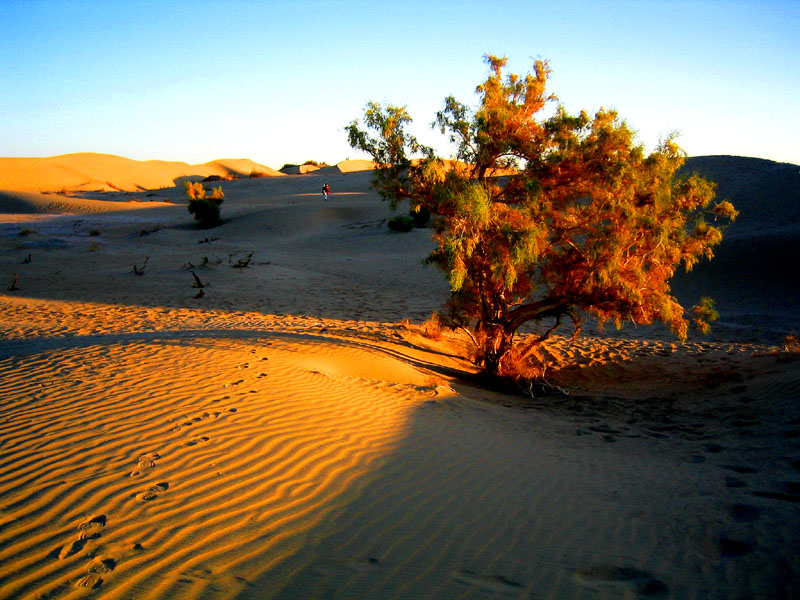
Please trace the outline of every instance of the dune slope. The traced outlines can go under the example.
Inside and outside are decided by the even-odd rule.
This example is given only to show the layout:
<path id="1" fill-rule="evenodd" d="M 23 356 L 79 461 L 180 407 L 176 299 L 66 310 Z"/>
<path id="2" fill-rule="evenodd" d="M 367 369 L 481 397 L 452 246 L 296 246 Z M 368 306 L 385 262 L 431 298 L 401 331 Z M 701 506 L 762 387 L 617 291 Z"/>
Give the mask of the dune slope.
<path id="1" fill-rule="evenodd" d="M 199 165 L 177 162 L 151 160 L 147 161 L 138 161 L 118 156 L 94 153 L 77 153 L 43 158 L 0 158 L 0 190 L 38 192 L 139 191 L 171 187 L 181 178 L 193 177 L 200 178 L 212 175 L 223 177 L 234 175 L 246 176 L 255 170 L 273 177 L 283 174 L 247 159 L 223 159 Z"/>

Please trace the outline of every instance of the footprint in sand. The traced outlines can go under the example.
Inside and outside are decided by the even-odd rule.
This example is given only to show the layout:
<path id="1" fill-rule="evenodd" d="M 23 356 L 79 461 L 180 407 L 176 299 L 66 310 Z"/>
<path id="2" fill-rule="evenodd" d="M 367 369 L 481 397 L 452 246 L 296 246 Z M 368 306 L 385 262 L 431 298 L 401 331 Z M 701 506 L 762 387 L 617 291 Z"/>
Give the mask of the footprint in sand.
<path id="1" fill-rule="evenodd" d="M 733 519 L 738 522 L 754 522 L 759 518 L 760 510 L 758 507 L 746 504 L 732 504 L 728 509 Z"/>
<path id="2" fill-rule="evenodd" d="M 103 580 L 97 573 L 89 573 L 75 582 L 75 587 L 83 587 L 87 588 L 92 589 L 98 588 L 102 584 Z"/>
<path id="3" fill-rule="evenodd" d="M 751 552 L 752 546 L 748 543 L 732 539 L 725 536 L 722 536 L 719 540 L 719 548 L 721 556 L 725 558 L 733 558 L 743 556 Z"/>
<path id="4" fill-rule="evenodd" d="M 210 441 L 209 440 L 211 439 L 207 436 L 200 436 L 202 437 L 195 438 L 184 443 L 184 446 L 192 446 L 196 445 L 200 442 Z"/>
<path id="5" fill-rule="evenodd" d="M 93 539 L 99 536 L 99 531 L 105 527 L 107 520 L 106 515 L 98 515 L 89 520 L 85 521 L 78 525 L 78 529 L 80 532 L 80 539 Z"/>
<path id="6" fill-rule="evenodd" d="M 157 499 L 161 493 L 165 492 L 169 487 L 169 482 L 163 482 L 150 487 L 148 490 L 138 493 L 135 497 L 140 503 L 147 502 Z"/>
<path id="7" fill-rule="evenodd" d="M 379 567 L 380 563 L 379 559 L 372 557 L 367 558 L 353 558 L 342 561 L 334 559 L 326 560 L 313 567 L 312 571 L 318 575 L 325 576 L 338 576 L 348 572 L 366 572 L 371 571 Z"/>
<path id="8" fill-rule="evenodd" d="M 784 482 L 781 491 L 764 490 L 756 491 L 752 491 L 751 494 L 758 497 L 775 500 L 794 503 L 800 502 L 800 484 L 797 482 Z"/>
<path id="9" fill-rule="evenodd" d="M 612 565 L 602 565 L 577 571 L 575 575 L 576 581 L 584 587 L 599 590 L 607 590 L 616 592 L 621 596 L 632 593 L 650 598 L 664 597 L 668 595 L 668 587 L 662 582 L 656 579 L 649 573 L 630 567 L 620 567 Z"/>
<path id="10" fill-rule="evenodd" d="M 161 457 L 158 453 L 147 453 L 149 454 L 144 454 L 139 457 L 138 464 L 136 469 L 130 473 L 130 477 L 135 477 L 139 476 L 146 470 L 155 467 L 155 461 Z"/>
<path id="11" fill-rule="evenodd" d="M 88 572 L 90 573 L 103 574 L 108 573 L 116 567 L 116 561 L 112 558 L 106 558 L 102 559 L 98 557 L 95 557 L 88 567 Z"/>
<path id="12" fill-rule="evenodd" d="M 757 473 L 760 471 L 757 469 L 745 466 L 733 465 L 722 465 L 722 468 L 736 473 L 743 474 L 752 474 Z"/>
<path id="13" fill-rule="evenodd" d="M 524 586 L 517 582 L 500 575 L 482 575 L 469 570 L 460 570 L 451 573 L 451 578 L 456 582 L 477 587 L 481 590 L 489 592 L 496 592 L 504 594 L 517 594 Z"/>
<path id="14" fill-rule="evenodd" d="M 86 543 L 86 539 L 80 538 L 72 541 L 64 545 L 58 552 L 57 557 L 59 560 L 63 560 L 81 551 Z"/>

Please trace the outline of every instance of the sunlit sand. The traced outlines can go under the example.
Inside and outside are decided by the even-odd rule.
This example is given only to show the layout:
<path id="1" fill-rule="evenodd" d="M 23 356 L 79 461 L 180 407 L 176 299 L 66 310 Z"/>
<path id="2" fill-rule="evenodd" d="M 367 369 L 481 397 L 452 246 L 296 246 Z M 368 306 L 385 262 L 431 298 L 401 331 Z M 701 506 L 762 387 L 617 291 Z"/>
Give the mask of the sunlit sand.
<path id="1" fill-rule="evenodd" d="M 576 342 L 558 335 L 548 347 L 552 381 L 570 395 L 517 395 L 489 389 L 468 362 L 469 340 L 457 331 L 426 338 L 421 324 L 447 297 L 442 274 L 420 263 L 432 247 L 428 229 L 395 235 L 384 224 L 392 213 L 371 188 L 367 161 L 352 161 L 302 174 L 247 179 L 256 164 L 245 161 L 201 172 L 110 157 L 81 155 L 82 178 L 0 181 L 0 370 L 0 598 L 209 599 L 315 598 L 786 598 L 800 594 L 798 503 L 800 496 L 800 361 L 770 339 L 695 338 L 682 345 L 663 330 L 590 331 Z M 223 183 L 222 226 L 199 230 L 172 180 L 234 171 L 244 178 Z M 333 189 L 328 203 L 319 194 L 324 181 Z M 234 266 L 252 252 L 245 269 Z"/>

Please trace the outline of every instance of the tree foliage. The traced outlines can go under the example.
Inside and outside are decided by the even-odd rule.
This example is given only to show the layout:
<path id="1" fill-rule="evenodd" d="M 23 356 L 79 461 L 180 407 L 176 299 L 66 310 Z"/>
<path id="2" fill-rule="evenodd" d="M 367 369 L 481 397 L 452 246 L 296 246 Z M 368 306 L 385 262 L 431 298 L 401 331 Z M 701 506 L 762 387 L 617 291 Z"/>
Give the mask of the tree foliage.
<path id="1" fill-rule="evenodd" d="M 186 194 L 189 198 L 188 211 L 195 215 L 195 219 L 199 221 L 200 225 L 206 227 L 210 227 L 219 224 L 220 220 L 220 207 L 224 199 L 224 195 L 221 186 L 213 189 L 210 195 L 206 195 L 206 191 L 201 182 L 196 182 L 186 181 L 184 183 Z"/>
<path id="2" fill-rule="evenodd" d="M 434 235 L 437 246 L 427 261 L 443 269 L 452 290 L 448 305 L 451 318 L 471 331 L 477 347 L 476 362 L 493 374 L 503 373 L 503 361 L 520 326 L 531 321 L 540 325 L 537 341 L 542 342 L 568 317 L 578 330 L 587 315 L 603 322 L 648 324 L 660 319 L 680 338 L 686 338 L 689 323 L 680 304 L 671 294 L 669 280 L 680 265 L 690 270 L 699 259 L 713 257 L 713 247 L 722 240 L 721 224 L 737 214 L 730 202 L 714 202 L 714 184 L 696 176 L 680 179 L 674 177 L 686 156 L 670 136 L 647 155 L 632 131 L 613 109 L 572 115 L 545 89 L 550 70 L 546 61 L 536 61 L 532 72 L 523 77 L 502 73 L 507 59 L 487 55 L 490 74 L 476 89 L 480 104 L 473 110 L 449 96 L 434 123 L 456 145 L 456 161 L 444 161 L 406 132 L 411 120 L 405 109 L 368 103 L 364 116 L 365 131 L 356 119 L 347 128 L 350 146 L 369 153 L 377 164 L 375 183 L 382 196 L 394 204 L 407 199 L 413 209 L 422 207 L 438 217 Z M 706 299 L 692 313 L 701 330 L 716 313 Z"/>

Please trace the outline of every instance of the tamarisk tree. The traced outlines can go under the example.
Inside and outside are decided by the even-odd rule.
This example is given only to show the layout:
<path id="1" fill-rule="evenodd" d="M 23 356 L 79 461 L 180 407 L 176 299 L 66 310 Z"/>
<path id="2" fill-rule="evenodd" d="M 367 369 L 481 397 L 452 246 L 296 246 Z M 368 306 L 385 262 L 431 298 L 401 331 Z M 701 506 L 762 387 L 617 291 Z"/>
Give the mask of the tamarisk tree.
<path id="1" fill-rule="evenodd" d="M 382 197 L 396 203 L 407 199 L 413 210 L 426 209 L 436 216 L 434 237 L 437 247 L 427 260 L 443 270 L 452 289 L 447 308 L 452 319 L 470 332 L 476 345 L 476 362 L 493 375 L 504 374 L 504 361 L 514 344 L 514 335 L 524 323 L 536 324 L 533 345 L 542 342 L 567 319 L 574 321 L 576 334 L 587 315 L 603 322 L 648 324 L 660 319 L 682 340 L 687 336 L 690 318 L 671 292 L 669 280 L 681 265 L 690 270 L 699 259 L 713 257 L 713 249 L 722 239 L 721 225 L 737 216 L 730 202 L 714 202 L 714 184 L 696 176 L 681 179 L 674 176 L 686 157 L 671 136 L 649 154 L 635 141 L 633 131 L 611 110 L 571 115 L 546 89 L 550 65 L 539 60 L 525 77 L 502 73 L 507 59 L 487 55 L 490 73 L 476 91 L 480 101 L 474 110 L 448 96 L 434 123 L 457 148 L 455 160 L 443 160 L 407 132 L 411 119 L 405 108 L 368 103 L 363 117 L 364 129 L 357 119 L 346 128 L 351 147 L 369 153 L 377 164 L 374 181 Z M 693 310 L 693 320 L 702 331 L 715 316 L 711 300 L 705 298 Z"/>

